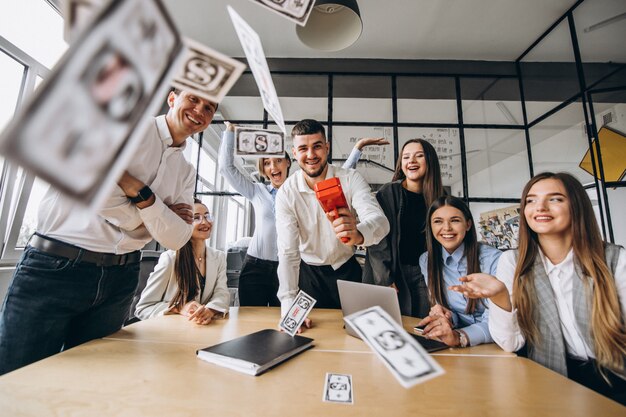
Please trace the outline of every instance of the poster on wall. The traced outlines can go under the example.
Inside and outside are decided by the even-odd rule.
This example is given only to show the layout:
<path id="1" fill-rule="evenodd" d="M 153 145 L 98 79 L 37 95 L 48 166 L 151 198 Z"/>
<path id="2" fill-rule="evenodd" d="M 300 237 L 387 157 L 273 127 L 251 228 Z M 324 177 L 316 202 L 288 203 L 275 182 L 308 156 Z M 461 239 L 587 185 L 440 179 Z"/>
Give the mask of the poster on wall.
<path id="1" fill-rule="evenodd" d="M 510 249 L 514 249 L 518 247 L 519 220 L 520 218 L 520 204 L 499 209 L 480 213 L 480 218 L 478 230 L 484 242 L 500 250 Z"/>

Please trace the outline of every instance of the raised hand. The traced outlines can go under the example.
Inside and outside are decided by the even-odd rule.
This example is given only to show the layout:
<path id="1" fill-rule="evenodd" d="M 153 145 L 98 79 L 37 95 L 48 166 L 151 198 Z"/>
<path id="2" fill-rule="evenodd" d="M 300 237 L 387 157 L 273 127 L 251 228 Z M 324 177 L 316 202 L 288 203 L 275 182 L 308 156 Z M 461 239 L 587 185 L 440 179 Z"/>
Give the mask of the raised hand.
<path id="1" fill-rule="evenodd" d="M 463 283 L 459 285 L 450 286 L 449 289 L 460 293 L 469 298 L 488 298 L 494 303 L 506 311 L 511 311 L 512 307 L 509 293 L 505 285 L 494 276 L 482 273 L 474 273 L 458 279 Z"/>

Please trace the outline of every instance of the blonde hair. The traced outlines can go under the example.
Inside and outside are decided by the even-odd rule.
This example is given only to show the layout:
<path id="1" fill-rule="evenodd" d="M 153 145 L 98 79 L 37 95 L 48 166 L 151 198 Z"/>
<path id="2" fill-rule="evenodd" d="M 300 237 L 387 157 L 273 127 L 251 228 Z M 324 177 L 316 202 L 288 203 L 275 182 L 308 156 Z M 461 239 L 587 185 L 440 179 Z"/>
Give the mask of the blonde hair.
<path id="1" fill-rule="evenodd" d="M 259 173 L 259 176 L 264 179 L 269 181 L 271 179 L 265 175 L 264 170 L 264 161 L 271 158 L 259 158 L 257 161 L 257 169 Z M 284 160 L 285 158 L 288 162 L 288 171 L 291 166 L 291 159 L 288 154 L 285 150 L 284 156 Z M 287 172 L 288 176 L 289 172 Z"/>
<path id="2" fill-rule="evenodd" d="M 563 185 L 569 199 L 574 259 L 584 275 L 592 278 L 592 300 L 591 323 L 592 335 L 597 363 L 602 367 L 619 372 L 623 371 L 626 352 L 626 330 L 622 320 L 620 306 L 614 279 L 605 260 L 604 245 L 588 195 L 578 180 L 570 174 L 545 172 L 537 175 L 526 184 L 522 194 L 520 211 L 519 248 L 519 256 L 514 276 L 513 293 L 513 304 L 518 310 L 518 323 L 529 345 L 536 344 L 541 336 L 538 330 L 535 313 L 537 297 L 535 292 L 534 277 L 531 271 L 539 250 L 538 236 L 529 226 L 524 215 L 527 195 L 534 184 L 546 179 L 559 180 Z M 587 279 L 583 282 L 588 285 Z"/>

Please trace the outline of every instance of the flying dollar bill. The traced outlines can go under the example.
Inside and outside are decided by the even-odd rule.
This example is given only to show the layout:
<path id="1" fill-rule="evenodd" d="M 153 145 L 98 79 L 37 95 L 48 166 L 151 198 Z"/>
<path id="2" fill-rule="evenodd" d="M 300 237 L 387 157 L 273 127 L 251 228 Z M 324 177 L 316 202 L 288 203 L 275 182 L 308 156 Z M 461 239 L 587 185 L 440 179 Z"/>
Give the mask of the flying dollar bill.
<path id="1" fill-rule="evenodd" d="M 235 130 L 235 155 L 243 157 L 284 157 L 285 147 L 285 136 L 283 132 L 237 126 Z"/>
<path id="2" fill-rule="evenodd" d="M 379 305 L 348 315 L 344 319 L 358 334 L 384 363 L 396 378 L 405 388 L 409 388 L 416 384 L 446 373 L 441 367 L 425 350 L 420 344 L 416 341 L 394 320 Z"/>
<path id="3" fill-rule="evenodd" d="M 227 6 L 227 8 L 250 67 L 259 90 L 264 107 L 279 127 L 284 134 L 286 131 L 282 111 L 275 88 L 259 36 L 232 7 Z"/>
<path id="4" fill-rule="evenodd" d="M 172 81 L 171 86 L 193 92 L 199 96 L 215 103 L 219 103 L 241 75 L 246 66 L 241 62 L 218 52 L 191 39 L 184 38 L 185 51 L 183 63 Z"/>
<path id="5" fill-rule="evenodd" d="M 251 1 L 268 9 L 281 16 L 293 21 L 301 26 L 305 26 L 308 19 L 315 4 L 315 0 L 251 0 Z"/>

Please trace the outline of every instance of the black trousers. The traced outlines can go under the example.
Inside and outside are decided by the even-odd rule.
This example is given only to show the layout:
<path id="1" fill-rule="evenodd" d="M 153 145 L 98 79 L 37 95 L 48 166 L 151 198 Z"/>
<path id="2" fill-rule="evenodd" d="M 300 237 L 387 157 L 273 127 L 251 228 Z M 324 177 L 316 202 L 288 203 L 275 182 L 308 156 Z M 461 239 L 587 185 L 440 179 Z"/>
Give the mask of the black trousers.
<path id="1" fill-rule="evenodd" d="M 277 297 L 278 287 L 279 286 L 277 273 L 278 261 L 265 260 L 246 255 L 239 279 L 239 297 L 241 306 L 281 306 Z"/>
<path id="2" fill-rule="evenodd" d="M 300 265 L 299 282 L 299 288 L 317 300 L 315 308 L 341 308 L 337 285 L 337 280 L 344 280 L 356 282 L 362 282 L 362 271 L 361 267 L 353 255 L 349 260 L 344 263 L 339 269 L 335 270 L 330 266 L 314 266 L 301 261 Z"/>
<path id="3" fill-rule="evenodd" d="M 621 404 L 626 406 L 626 381 L 608 371 L 605 372 L 610 384 L 602 377 L 596 365 L 596 361 L 592 359 L 587 361 L 581 361 L 567 357 L 567 363 L 568 377 L 573 380 Z"/>

